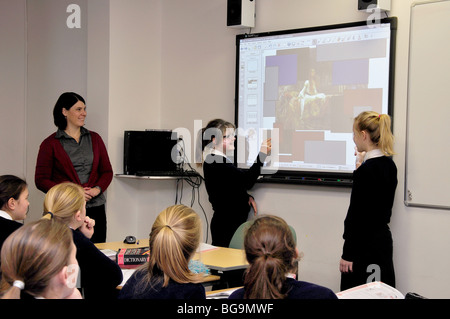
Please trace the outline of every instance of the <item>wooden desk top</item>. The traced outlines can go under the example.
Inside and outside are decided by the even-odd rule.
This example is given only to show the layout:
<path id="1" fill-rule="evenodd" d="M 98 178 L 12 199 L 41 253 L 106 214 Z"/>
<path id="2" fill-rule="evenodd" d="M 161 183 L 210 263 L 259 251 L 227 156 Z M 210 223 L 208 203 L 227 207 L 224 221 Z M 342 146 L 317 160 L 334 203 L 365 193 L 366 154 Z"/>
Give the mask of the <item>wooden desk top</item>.
<path id="1" fill-rule="evenodd" d="M 220 247 L 216 247 L 216 248 L 198 253 L 197 252 L 193 259 L 198 259 L 211 269 L 222 271 L 227 271 L 239 269 L 244 269 L 248 267 L 248 264 L 246 260 L 244 250 L 237 249 L 231 248 Z"/>

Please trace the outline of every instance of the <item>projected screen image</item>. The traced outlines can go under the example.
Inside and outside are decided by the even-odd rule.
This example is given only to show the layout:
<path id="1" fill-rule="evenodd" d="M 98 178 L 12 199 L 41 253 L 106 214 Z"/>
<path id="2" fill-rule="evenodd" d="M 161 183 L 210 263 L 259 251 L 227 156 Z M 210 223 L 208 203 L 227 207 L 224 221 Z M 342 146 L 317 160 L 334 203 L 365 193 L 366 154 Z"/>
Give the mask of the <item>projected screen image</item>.
<path id="1" fill-rule="evenodd" d="M 236 123 L 238 128 L 237 155 L 237 165 L 242 168 L 249 167 L 254 161 L 258 153 L 261 142 L 268 137 L 272 138 L 273 149 L 270 162 L 265 168 L 265 172 L 269 174 L 284 172 L 314 172 L 351 174 L 355 168 L 355 148 L 352 129 L 354 117 L 363 111 L 371 110 L 392 115 L 392 38 L 393 26 L 390 19 L 384 19 L 374 26 L 363 22 L 325 27 L 254 34 L 237 36 L 236 97 Z"/>

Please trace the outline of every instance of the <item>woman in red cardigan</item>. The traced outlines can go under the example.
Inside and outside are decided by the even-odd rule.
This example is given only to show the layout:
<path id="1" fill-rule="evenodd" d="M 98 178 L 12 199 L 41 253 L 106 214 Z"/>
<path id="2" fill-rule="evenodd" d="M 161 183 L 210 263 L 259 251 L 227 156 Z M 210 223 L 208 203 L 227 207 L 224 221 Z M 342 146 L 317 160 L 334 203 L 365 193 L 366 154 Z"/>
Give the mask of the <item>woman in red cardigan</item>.
<path id="1" fill-rule="evenodd" d="M 106 216 L 105 207 L 106 199 L 104 194 L 112 179 L 113 171 L 105 145 L 100 135 L 83 127 L 87 116 L 85 101 L 80 95 L 72 92 L 65 92 L 58 98 L 53 111 L 54 122 L 58 129 L 41 143 L 37 159 L 35 175 L 35 183 L 38 189 L 46 193 L 50 188 L 59 183 L 68 181 L 81 185 L 84 189 L 88 216 L 96 221 L 95 232 L 90 241 L 95 242 L 106 242 Z"/>

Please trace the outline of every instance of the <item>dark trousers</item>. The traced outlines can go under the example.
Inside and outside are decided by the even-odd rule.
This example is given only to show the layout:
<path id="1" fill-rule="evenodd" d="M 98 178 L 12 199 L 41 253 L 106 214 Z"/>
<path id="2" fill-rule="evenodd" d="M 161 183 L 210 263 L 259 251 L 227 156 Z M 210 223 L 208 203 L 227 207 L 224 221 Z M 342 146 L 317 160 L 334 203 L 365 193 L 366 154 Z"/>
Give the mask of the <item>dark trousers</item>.
<path id="1" fill-rule="evenodd" d="M 212 239 L 212 245 L 216 246 L 225 247 L 229 247 L 230 242 L 235 232 L 241 224 L 247 220 L 248 212 L 246 213 L 232 215 L 225 212 L 215 212 L 212 218 L 210 227 L 211 231 Z"/>
<path id="2" fill-rule="evenodd" d="M 105 205 L 99 205 L 101 206 L 90 207 L 86 209 L 86 215 L 90 218 L 95 220 L 94 233 L 92 237 L 91 238 L 91 242 L 96 243 L 106 242 L 107 223 L 106 218 Z"/>

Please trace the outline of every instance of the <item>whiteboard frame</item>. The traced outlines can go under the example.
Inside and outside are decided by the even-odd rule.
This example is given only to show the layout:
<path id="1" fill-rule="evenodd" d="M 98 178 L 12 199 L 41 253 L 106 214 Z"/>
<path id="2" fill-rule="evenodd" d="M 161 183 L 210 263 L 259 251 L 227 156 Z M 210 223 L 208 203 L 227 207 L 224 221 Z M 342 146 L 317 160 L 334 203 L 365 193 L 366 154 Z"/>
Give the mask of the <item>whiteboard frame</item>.
<path id="1" fill-rule="evenodd" d="M 405 155 L 405 172 L 404 195 L 404 205 L 408 207 L 414 207 L 432 209 L 446 210 L 450 210 L 450 206 L 444 205 L 438 205 L 417 203 L 412 201 L 412 195 L 408 187 L 408 163 L 409 145 L 410 111 L 410 94 L 411 82 L 410 78 L 411 62 L 412 24 L 412 19 L 413 11 L 414 7 L 422 5 L 430 4 L 434 4 L 444 2 L 450 2 L 450 0 L 437 0 L 433 1 L 422 1 L 413 3 L 410 8 L 410 15 L 409 38 L 408 67 L 408 76 L 407 99 L 406 122 L 406 132 Z"/>

